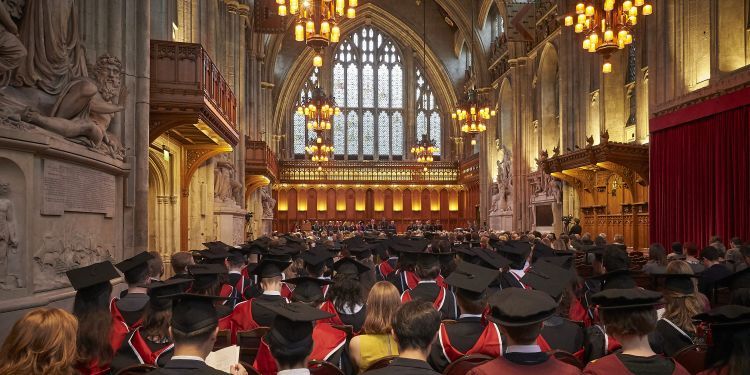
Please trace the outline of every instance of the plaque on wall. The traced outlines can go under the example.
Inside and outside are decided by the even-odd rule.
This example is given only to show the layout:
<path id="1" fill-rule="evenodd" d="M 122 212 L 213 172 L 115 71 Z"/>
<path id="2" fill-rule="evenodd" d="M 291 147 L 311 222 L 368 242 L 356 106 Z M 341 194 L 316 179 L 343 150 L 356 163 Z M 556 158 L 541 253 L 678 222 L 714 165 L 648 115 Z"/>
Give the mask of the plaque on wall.
<path id="1" fill-rule="evenodd" d="M 41 214 L 58 216 L 63 215 L 64 211 L 103 214 L 107 217 L 112 217 L 115 211 L 116 189 L 114 176 L 103 172 L 73 164 L 44 159 L 42 182 L 43 197 Z"/>
<path id="2" fill-rule="evenodd" d="M 536 205 L 535 208 L 535 217 L 536 221 L 535 225 L 538 227 L 545 227 L 552 226 L 554 222 L 553 210 L 551 205 Z"/>

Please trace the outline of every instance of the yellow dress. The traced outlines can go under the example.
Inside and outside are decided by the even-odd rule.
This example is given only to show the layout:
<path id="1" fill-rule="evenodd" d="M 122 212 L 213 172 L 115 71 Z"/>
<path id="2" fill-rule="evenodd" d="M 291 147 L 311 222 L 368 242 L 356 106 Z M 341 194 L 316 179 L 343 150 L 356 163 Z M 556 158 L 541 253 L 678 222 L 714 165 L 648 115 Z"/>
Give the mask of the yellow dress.
<path id="1" fill-rule="evenodd" d="M 359 363 L 361 372 L 366 369 L 373 363 L 382 358 L 389 356 L 396 356 L 399 354 L 397 344 L 391 335 L 387 334 L 375 335 L 366 334 L 359 336 L 360 344 L 360 358 Z"/>

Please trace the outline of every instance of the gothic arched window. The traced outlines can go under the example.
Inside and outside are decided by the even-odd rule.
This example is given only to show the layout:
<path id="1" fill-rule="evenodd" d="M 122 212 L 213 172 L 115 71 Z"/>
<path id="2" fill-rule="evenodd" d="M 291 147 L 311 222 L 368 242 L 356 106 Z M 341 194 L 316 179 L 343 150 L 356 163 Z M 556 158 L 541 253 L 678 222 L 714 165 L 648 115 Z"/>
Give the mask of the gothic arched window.
<path id="1" fill-rule="evenodd" d="M 332 132 L 336 159 L 398 159 L 403 157 L 404 76 L 403 61 L 400 51 L 390 38 L 369 25 L 341 40 L 335 51 L 332 70 L 333 84 L 333 96 L 341 110 L 341 114 L 335 117 Z"/>
<path id="2" fill-rule="evenodd" d="M 308 141 L 314 134 L 308 134 L 308 131 L 304 115 L 298 113 L 296 110 L 305 100 L 312 96 L 312 91 L 318 86 L 319 70 L 316 66 L 301 88 L 298 98 L 293 107 L 293 152 L 296 158 L 303 157 L 305 153 L 305 147 Z"/>
<path id="3" fill-rule="evenodd" d="M 427 134 L 429 138 L 440 148 L 442 143 L 441 140 L 441 122 L 440 111 L 433 93 L 421 69 L 417 68 L 416 71 L 416 95 L 415 95 L 417 107 L 416 114 L 416 130 L 415 135 L 418 141 L 421 140 L 423 135 Z M 436 157 L 440 155 L 440 151 L 435 153 Z"/>

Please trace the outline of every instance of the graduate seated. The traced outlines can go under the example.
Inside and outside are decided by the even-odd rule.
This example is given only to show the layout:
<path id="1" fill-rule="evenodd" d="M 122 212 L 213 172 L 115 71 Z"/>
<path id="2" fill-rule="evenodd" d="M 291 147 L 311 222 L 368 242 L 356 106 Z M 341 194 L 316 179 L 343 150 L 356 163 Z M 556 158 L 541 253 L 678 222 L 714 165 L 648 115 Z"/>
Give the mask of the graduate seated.
<path id="1" fill-rule="evenodd" d="M 648 336 L 656 328 L 657 318 L 655 306 L 663 302 L 661 293 L 636 288 L 628 289 L 606 289 L 592 296 L 592 302 L 598 306 L 599 316 L 606 330 L 606 334 L 614 337 L 622 345 L 622 351 L 605 356 L 589 363 L 584 370 L 584 374 L 642 374 L 646 373 L 655 375 L 684 374 L 690 374 L 682 366 L 672 360 L 656 354 L 650 346 Z"/>
<path id="2" fill-rule="evenodd" d="M 121 342 L 127 334 L 141 324 L 143 314 L 145 310 L 149 300 L 147 287 L 150 282 L 148 262 L 154 257 L 149 253 L 145 251 L 133 257 L 125 260 L 115 266 L 121 271 L 128 286 L 127 290 L 123 292 L 119 298 L 113 298 L 110 309 L 112 314 L 113 344 L 113 350 L 117 351 Z"/>
<path id="3" fill-rule="evenodd" d="M 232 336 L 236 338 L 236 332 L 241 331 L 248 331 L 260 327 L 270 327 L 276 314 L 265 307 L 269 304 L 283 304 L 288 302 L 285 298 L 281 296 L 282 278 L 282 273 L 292 262 L 272 259 L 268 259 L 264 258 L 252 272 L 253 275 L 257 275 L 260 280 L 259 284 L 262 290 L 262 295 L 240 303 L 235 308 L 231 315 L 232 329 Z M 259 306 L 258 302 L 265 302 L 263 306 Z"/>
<path id="4" fill-rule="evenodd" d="M 189 279 L 193 279 L 188 273 L 188 266 L 195 264 L 194 258 L 191 253 L 184 251 L 174 253 L 171 257 L 171 261 L 170 263 L 173 270 L 174 274 L 170 279 L 182 278 Z"/>
<path id="5" fill-rule="evenodd" d="M 334 265 L 335 274 L 333 279 L 334 283 L 330 288 L 328 293 L 327 302 L 320 308 L 335 315 L 327 321 L 333 324 L 344 325 L 351 325 L 355 332 L 359 332 L 364 324 L 367 308 L 365 304 L 365 291 L 360 282 L 360 276 L 371 269 L 355 259 L 351 257 L 344 257 L 337 261 Z"/>
<path id="6" fill-rule="evenodd" d="M 188 267 L 189 273 L 194 279 L 189 290 L 190 293 L 211 296 L 215 296 L 226 297 L 222 300 L 217 300 L 217 311 L 219 318 L 219 325 L 221 330 L 231 329 L 231 325 L 230 316 L 233 310 L 229 298 L 229 294 L 222 294 L 222 288 L 221 279 L 226 277 L 227 273 L 226 267 L 221 264 L 210 263 L 208 264 L 197 264 Z"/>
<path id="7" fill-rule="evenodd" d="M 232 292 L 230 296 L 231 305 L 234 307 L 237 303 L 250 299 L 251 295 L 252 280 L 242 274 L 242 270 L 245 265 L 245 256 L 239 249 L 232 249 L 228 254 L 225 260 L 225 265 L 228 271 L 227 284 L 232 287 Z"/>
<path id="8" fill-rule="evenodd" d="M 461 262 L 456 269 L 445 279 L 445 283 L 455 288 L 457 301 L 460 313 L 457 321 L 451 324 L 441 323 L 437 341 L 432 348 L 428 362 L 436 370 L 442 372 L 451 363 L 466 355 L 481 354 L 495 358 L 501 355 L 503 344 L 499 328 L 495 323 L 486 321 L 483 317 L 483 313 L 486 309 L 489 285 L 497 279 L 500 271 L 465 262 Z"/>
<path id="9" fill-rule="evenodd" d="M 207 365 L 204 360 L 212 350 L 219 330 L 218 323 L 218 316 L 214 306 L 215 301 L 224 299 L 223 297 L 209 296 L 184 293 L 170 296 L 173 301 L 172 314 L 170 322 L 170 332 L 174 342 L 173 357 L 165 363 L 163 367 L 149 373 L 155 375 L 197 374 L 211 375 L 222 375 L 226 374 Z M 231 375 L 246 375 L 247 371 L 239 363 L 231 366 Z"/>
<path id="10" fill-rule="evenodd" d="M 375 284 L 369 293 L 367 301 L 368 308 L 363 327 L 363 333 L 352 338 L 349 344 L 349 357 L 362 372 L 375 362 L 385 357 L 399 355 L 398 346 L 394 338 L 391 334 L 393 317 L 401 304 L 398 291 L 390 282 L 382 281 Z"/>
<path id="11" fill-rule="evenodd" d="M 750 307 L 734 305 L 726 305 L 693 317 L 707 326 L 711 333 L 712 343 L 708 350 L 706 361 L 706 370 L 700 375 L 722 375 L 745 374 L 750 373 L 750 364 L 748 360 L 750 356 Z"/>
<path id="12" fill-rule="evenodd" d="M 412 289 L 404 291 L 401 296 L 401 301 L 406 302 L 413 300 L 424 300 L 432 303 L 436 310 L 440 312 L 443 319 L 455 320 L 458 316 L 458 310 L 455 294 L 450 290 L 437 284 L 436 279 L 440 275 L 441 265 L 439 259 L 439 254 L 433 253 L 420 253 L 418 255 L 415 270 L 417 276 L 420 280 L 416 286 Z"/>
<path id="13" fill-rule="evenodd" d="M 682 261 L 673 261 L 672 263 L 683 262 L 691 274 L 669 273 L 664 275 L 664 287 L 663 291 L 665 305 L 663 313 L 657 321 L 655 330 L 649 336 L 650 346 L 656 353 L 671 357 L 684 348 L 697 343 L 697 328 L 693 321 L 692 317 L 701 313 L 705 312 L 705 306 L 700 299 L 694 281 L 696 277 L 692 272 L 687 264 Z M 669 265 L 668 272 L 673 265 Z"/>
<path id="14" fill-rule="evenodd" d="M 13 325 L 0 350 L 0 374 L 49 374 L 72 375 L 75 371 L 74 366 L 76 359 L 76 334 L 78 327 L 78 323 L 75 317 L 62 309 L 52 308 L 38 308 L 27 313 Z"/>
<path id="15" fill-rule="evenodd" d="M 162 367 L 171 358 L 174 345 L 169 330 L 169 324 L 172 313 L 172 300 L 162 297 L 181 293 L 187 284 L 191 283 L 189 279 L 174 279 L 162 282 L 158 281 L 153 282 L 148 286 L 149 303 L 145 311 L 142 325 L 127 335 L 123 343 L 113 359 L 110 367 L 113 373 L 132 365 L 144 364 Z"/>
<path id="16" fill-rule="evenodd" d="M 428 301 L 410 301 L 400 307 L 393 318 L 392 325 L 393 334 L 398 345 L 399 357 L 395 358 L 388 366 L 380 369 L 365 372 L 365 374 L 372 375 L 438 375 L 426 361 L 431 347 L 435 341 L 440 325 L 440 315 Z"/>

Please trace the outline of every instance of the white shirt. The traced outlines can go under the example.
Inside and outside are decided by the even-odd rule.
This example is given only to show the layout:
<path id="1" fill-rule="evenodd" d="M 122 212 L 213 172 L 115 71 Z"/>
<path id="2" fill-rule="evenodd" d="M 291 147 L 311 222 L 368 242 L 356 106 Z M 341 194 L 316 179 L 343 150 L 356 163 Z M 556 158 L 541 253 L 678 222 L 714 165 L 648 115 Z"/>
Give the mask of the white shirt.
<path id="1" fill-rule="evenodd" d="M 263 295 L 268 295 L 281 296 L 281 292 L 279 291 L 265 291 L 264 290 Z"/>
<path id="2" fill-rule="evenodd" d="M 171 357 L 171 360 L 187 360 L 196 361 L 205 362 L 205 359 L 197 356 L 191 356 L 183 355 L 181 356 L 175 355 Z"/>
<path id="3" fill-rule="evenodd" d="M 311 373 L 309 369 L 305 368 L 300 368 L 296 369 L 282 370 L 277 373 L 277 375 L 310 375 Z"/>
<path id="4" fill-rule="evenodd" d="M 231 270 L 232 271 L 228 271 L 228 274 L 241 274 L 241 271 Z"/>
<path id="5" fill-rule="evenodd" d="M 541 349 L 539 345 L 509 345 L 511 346 L 507 346 L 506 353 L 513 353 L 511 352 L 520 353 L 537 353 L 541 352 Z"/>
<path id="6" fill-rule="evenodd" d="M 524 270 L 521 270 L 511 269 L 508 271 L 516 275 L 518 279 L 519 279 L 523 278 L 525 274 Z"/>
<path id="7" fill-rule="evenodd" d="M 421 280 L 423 281 L 419 281 L 418 284 L 429 283 L 436 284 L 436 281 L 434 280 Z"/>
<path id="8" fill-rule="evenodd" d="M 482 314 L 460 314 L 459 319 L 468 318 L 481 318 L 482 316 Z"/>

